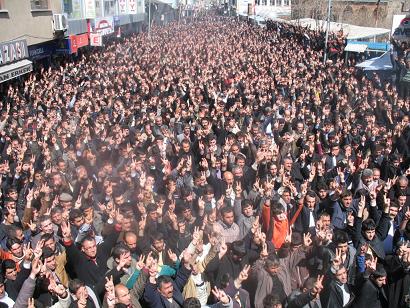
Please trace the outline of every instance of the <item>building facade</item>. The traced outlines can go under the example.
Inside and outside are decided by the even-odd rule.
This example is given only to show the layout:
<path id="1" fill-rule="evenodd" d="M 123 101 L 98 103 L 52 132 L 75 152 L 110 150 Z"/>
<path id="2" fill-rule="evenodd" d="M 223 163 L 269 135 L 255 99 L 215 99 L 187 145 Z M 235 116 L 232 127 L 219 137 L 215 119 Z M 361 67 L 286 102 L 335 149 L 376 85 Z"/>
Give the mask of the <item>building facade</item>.
<path id="1" fill-rule="evenodd" d="M 252 15 L 256 15 L 261 16 L 265 18 L 287 18 L 291 16 L 291 9 L 293 0 L 237 0 L 237 11 L 239 14 Z"/>
<path id="2" fill-rule="evenodd" d="M 394 13 L 395 14 L 399 14 L 401 10 L 401 1 L 397 0 L 332 0 L 332 13 L 331 17 L 332 21 L 370 27 L 391 28 Z M 309 18 L 325 20 L 327 17 L 328 0 L 293 0 L 292 7 L 292 19 L 303 18 Z M 410 1 L 407 0 L 408 3 L 407 8 L 410 3 Z"/>
<path id="3" fill-rule="evenodd" d="M 142 31 L 143 25 L 146 20 L 145 7 L 145 0 L 0 0 L 0 44 L 1 48 L 0 55 L 0 83 L 17 77 L 32 70 L 32 62 L 41 61 L 50 61 L 53 56 L 76 54 L 80 48 L 84 48 L 91 45 L 96 46 L 103 44 L 106 37 L 117 35 L 120 32 L 137 32 Z"/>
<path id="4" fill-rule="evenodd" d="M 399 12 L 401 4 L 400 1 L 388 0 L 336 0 L 333 8 L 334 12 L 333 14 L 336 20 L 340 22 L 349 23 L 361 26 L 366 26 L 384 28 L 390 28 L 391 26 L 393 14 Z"/>

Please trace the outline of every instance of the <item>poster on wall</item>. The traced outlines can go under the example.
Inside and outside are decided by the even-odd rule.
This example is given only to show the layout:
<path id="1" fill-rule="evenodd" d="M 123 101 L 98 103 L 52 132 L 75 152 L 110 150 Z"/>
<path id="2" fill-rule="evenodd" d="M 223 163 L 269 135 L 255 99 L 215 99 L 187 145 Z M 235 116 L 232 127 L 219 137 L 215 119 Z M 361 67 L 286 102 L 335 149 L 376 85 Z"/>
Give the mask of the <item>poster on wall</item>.
<path id="1" fill-rule="evenodd" d="M 96 16 L 96 11 L 95 0 L 84 0 L 85 18 L 88 19 L 94 19 Z"/>

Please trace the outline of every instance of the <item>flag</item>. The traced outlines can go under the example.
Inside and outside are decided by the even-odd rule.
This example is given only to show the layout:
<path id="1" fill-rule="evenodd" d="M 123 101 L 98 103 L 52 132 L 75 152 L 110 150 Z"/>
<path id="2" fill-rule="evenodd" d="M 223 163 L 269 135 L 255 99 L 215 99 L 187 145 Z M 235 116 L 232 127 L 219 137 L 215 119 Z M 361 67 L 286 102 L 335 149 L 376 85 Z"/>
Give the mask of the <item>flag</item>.
<path id="1" fill-rule="evenodd" d="M 121 36 L 121 27 L 118 27 L 117 36 L 117 38 L 120 38 Z"/>

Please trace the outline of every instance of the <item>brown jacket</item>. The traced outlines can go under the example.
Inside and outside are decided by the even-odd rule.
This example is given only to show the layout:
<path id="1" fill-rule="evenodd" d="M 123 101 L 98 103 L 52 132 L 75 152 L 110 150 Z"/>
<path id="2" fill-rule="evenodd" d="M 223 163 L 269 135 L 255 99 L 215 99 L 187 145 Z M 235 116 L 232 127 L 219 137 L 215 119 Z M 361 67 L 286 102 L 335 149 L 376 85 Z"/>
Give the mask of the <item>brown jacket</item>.
<path id="1" fill-rule="evenodd" d="M 61 283 L 67 288 L 68 286 L 69 278 L 65 268 L 67 261 L 66 253 L 65 251 L 60 254 L 61 255 L 56 256 L 56 262 L 57 266 L 56 267 L 55 272 Z"/>

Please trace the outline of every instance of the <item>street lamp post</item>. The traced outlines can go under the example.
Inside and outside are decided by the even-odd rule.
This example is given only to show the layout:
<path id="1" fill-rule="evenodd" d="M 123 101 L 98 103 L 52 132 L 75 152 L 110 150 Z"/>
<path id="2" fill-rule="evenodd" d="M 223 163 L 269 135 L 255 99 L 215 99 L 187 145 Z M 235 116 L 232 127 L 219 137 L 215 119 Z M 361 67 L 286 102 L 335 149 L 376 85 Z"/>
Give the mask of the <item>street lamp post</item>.
<path id="1" fill-rule="evenodd" d="M 328 0 L 328 6 L 327 19 L 327 23 L 325 39 L 324 56 L 324 64 L 327 60 L 327 51 L 328 39 L 330 27 L 330 20 L 331 12 L 332 0 Z"/>

